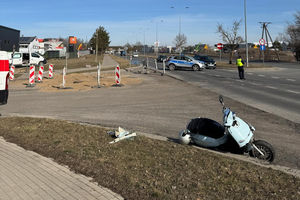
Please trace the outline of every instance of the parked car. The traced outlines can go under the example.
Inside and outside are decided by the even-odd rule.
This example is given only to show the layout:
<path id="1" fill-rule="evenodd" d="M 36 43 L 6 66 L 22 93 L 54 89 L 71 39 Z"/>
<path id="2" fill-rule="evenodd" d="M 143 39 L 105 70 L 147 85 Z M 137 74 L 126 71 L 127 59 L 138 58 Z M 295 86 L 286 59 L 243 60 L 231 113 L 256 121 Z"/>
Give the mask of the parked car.
<path id="1" fill-rule="evenodd" d="M 14 52 L 14 55 L 13 53 L 12 58 L 10 63 L 11 63 L 15 66 L 24 66 L 35 65 L 40 66 L 47 63 L 46 59 L 42 56 L 37 53 L 28 53 Z"/>
<path id="2" fill-rule="evenodd" d="M 133 55 L 133 57 L 139 57 L 138 53 L 136 52 L 134 52 Z"/>
<path id="3" fill-rule="evenodd" d="M 216 63 L 211 57 L 202 55 L 195 55 L 193 58 L 197 60 L 202 61 L 205 63 L 205 68 L 211 69 L 215 69 L 216 67 Z"/>
<path id="4" fill-rule="evenodd" d="M 197 60 L 192 57 L 183 55 L 177 55 L 179 56 L 174 56 L 169 58 L 167 61 L 166 65 L 169 69 L 171 71 L 180 68 L 189 68 L 194 70 L 195 71 L 200 71 L 204 69 L 205 67 L 205 63 L 202 61 Z"/>
<path id="5" fill-rule="evenodd" d="M 158 61 L 156 62 L 163 62 L 163 60 L 167 60 L 167 56 L 163 55 L 159 55 L 156 60 Z"/>

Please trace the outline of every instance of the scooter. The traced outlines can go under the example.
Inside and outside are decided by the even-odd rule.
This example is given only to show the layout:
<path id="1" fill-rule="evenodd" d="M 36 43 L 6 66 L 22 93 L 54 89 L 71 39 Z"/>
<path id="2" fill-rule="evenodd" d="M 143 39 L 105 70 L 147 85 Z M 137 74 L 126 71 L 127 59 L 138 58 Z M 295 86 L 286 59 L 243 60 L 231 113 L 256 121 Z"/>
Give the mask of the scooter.
<path id="1" fill-rule="evenodd" d="M 271 144 L 263 140 L 255 140 L 253 132 L 255 131 L 255 128 L 250 124 L 237 117 L 235 113 L 225 106 L 224 101 L 222 96 L 220 96 L 219 100 L 223 107 L 223 125 L 213 120 L 205 118 L 195 118 L 190 121 L 187 125 L 186 129 L 180 131 L 179 135 L 179 139 L 180 143 L 184 144 L 188 144 L 193 143 L 199 146 L 207 148 L 228 149 L 232 151 L 237 152 L 242 154 L 246 153 L 253 157 L 266 161 L 271 163 L 275 157 L 275 153 L 274 149 Z"/>

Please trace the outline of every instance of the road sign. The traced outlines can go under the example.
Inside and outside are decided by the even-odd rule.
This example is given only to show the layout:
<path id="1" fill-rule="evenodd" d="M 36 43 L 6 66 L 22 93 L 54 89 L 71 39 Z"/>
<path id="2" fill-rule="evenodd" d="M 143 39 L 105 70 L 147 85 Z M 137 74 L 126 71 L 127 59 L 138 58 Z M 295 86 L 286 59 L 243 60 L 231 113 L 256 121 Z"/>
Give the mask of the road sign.
<path id="1" fill-rule="evenodd" d="M 260 49 L 261 51 L 265 51 L 266 48 L 265 45 L 260 45 Z"/>
<path id="2" fill-rule="evenodd" d="M 260 46 L 261 45 L 265 45 L 265 41 L 262 37 L 259 41 Z"/>
<path id="3" fill-rule="evenodd" d="M 217 46 L 217 48 L 221 50 L 223 48 L 223 44 L 222 43 L 218 43 Z"/>

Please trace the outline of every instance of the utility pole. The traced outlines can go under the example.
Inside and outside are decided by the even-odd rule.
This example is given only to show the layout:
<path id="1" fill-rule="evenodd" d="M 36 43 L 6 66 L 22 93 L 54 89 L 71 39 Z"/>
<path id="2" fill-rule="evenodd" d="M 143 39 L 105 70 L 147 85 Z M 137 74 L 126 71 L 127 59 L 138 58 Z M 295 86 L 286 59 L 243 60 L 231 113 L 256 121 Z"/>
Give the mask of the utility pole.
<path id="1" fill-rule="evenodd" d="M 246 67 L 250 66 L 249 65 L 248 51 L 248 47 L 247 34 L 247 20 L 246 5 L 246 0 L 244 0 L 244 13 L 245 27 L 245 35 L 246 49 Z"/>
<path id="2" fill-rule="evenodd" d="M 99 61 L 98 60 L 98 27 L 96 30 L 96 49 L 95 54 L 96 52 L 95 62 Z"/>
<path id="3" fill-rule="evenodd" d="M 267 42 L 267 46 L 269 49 L 269 40 L 267 39 L 271 39 L 270 40 L 273 46 L 274 44 L 272 38 L 268 30 L 267 26 L 272 23 L 270 22 L 259 22 L 262 26 L 262 35 L 261 37 L 263 40 L 265 35 L 266 44 Z M 277 48 L 273 48 L 275 49 L 275 51 L 278 61 L 280 60 L 279 55 L 276 49 Z"/>

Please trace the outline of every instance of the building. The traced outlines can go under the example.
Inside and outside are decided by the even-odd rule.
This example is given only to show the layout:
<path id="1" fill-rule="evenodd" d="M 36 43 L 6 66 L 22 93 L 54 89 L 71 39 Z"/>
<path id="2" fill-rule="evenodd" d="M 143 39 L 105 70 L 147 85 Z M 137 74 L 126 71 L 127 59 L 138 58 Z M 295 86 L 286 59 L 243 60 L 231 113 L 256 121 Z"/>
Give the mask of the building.
<path id="1" fill-rule="evenodd" d="M 19 45 L 20 31 L 15 29 L 10 28 L 3 26 L 0 25 L 0 50 L 5 51 L 11 52 L 15 51 L 19 51 Z"/>
<path id="2" fill-rule="evenodd" d="M 32 53 L 34 52 L 39 53 L 40 46 L 39 41 L 36 37 L 20 37 L 19 45 L 20 45 L 19 51 L 23 53 L 27 53 L 31 52 Z"/>

